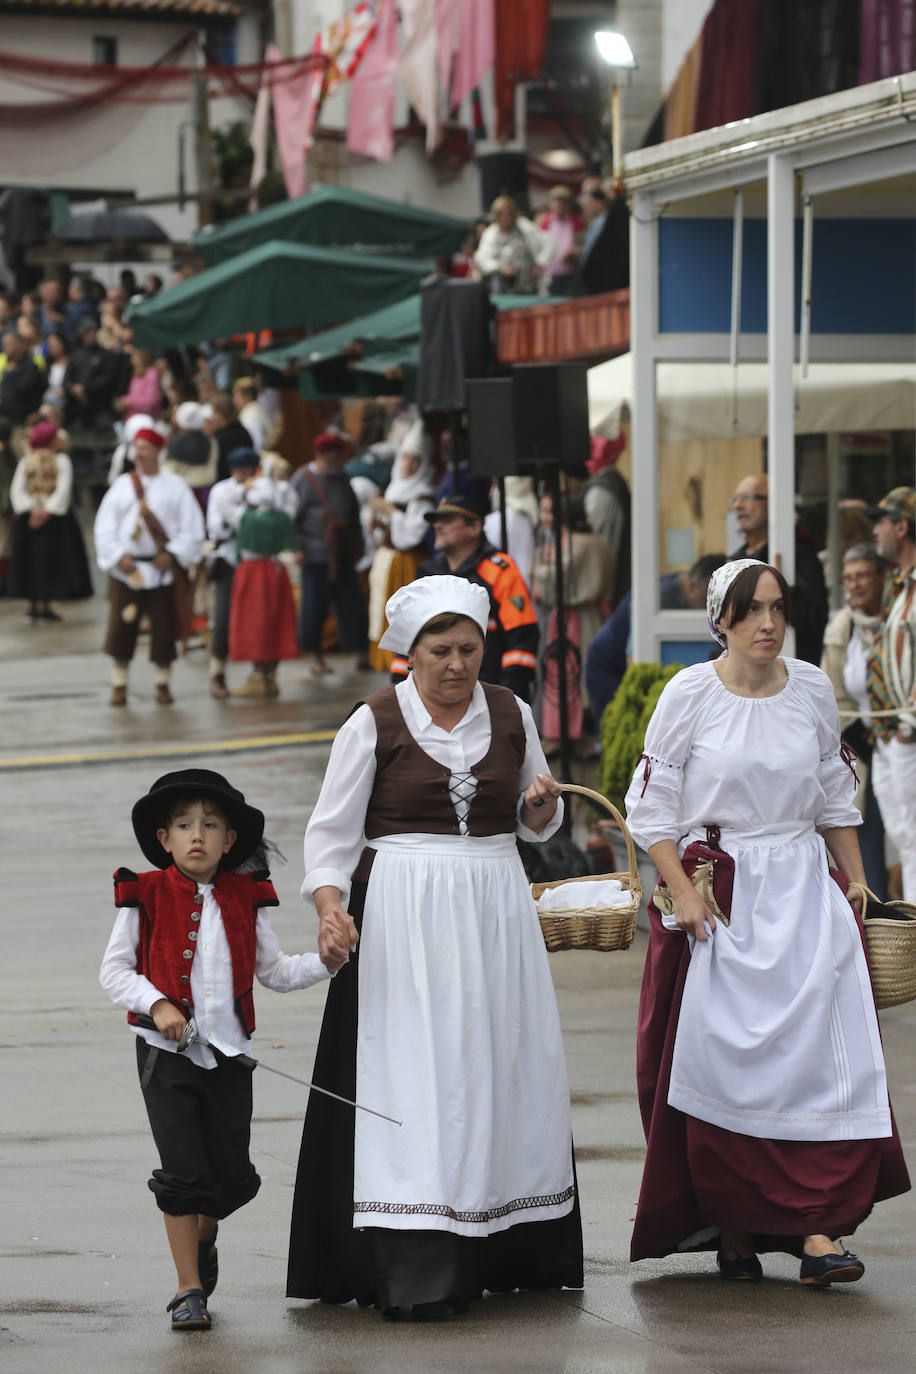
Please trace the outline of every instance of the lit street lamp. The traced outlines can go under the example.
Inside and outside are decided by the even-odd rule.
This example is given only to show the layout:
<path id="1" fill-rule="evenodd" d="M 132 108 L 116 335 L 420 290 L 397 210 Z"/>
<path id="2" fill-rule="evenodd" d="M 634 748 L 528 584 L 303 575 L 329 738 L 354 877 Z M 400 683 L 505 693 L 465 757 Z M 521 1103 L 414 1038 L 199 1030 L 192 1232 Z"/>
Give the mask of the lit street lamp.
<path id="1" fill-rule="evenodd" d="M 611 70 L 611 144 L 614 193 L 619 196 L 623 194 L 619 74 L 623 72 L 629 73 L 638 68 L 638 63 L 626 37 L 618 31 L 602 30 L 594 33 L 599 55 Z"/>

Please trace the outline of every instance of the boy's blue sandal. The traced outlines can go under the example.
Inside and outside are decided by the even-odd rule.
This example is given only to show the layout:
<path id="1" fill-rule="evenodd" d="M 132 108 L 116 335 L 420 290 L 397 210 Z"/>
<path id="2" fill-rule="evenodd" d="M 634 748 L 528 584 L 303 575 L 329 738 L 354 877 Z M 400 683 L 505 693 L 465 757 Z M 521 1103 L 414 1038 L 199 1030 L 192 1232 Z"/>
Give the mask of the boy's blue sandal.
<path id="1" fill-rule="evenodd" d="M 213 1292 L 217 1284 L 219 1271 L 218 1254 L 215 1243 L 218 1230 L 218 1226 L 214 1228 L 212 1237 L 208 1240 L 199 1242 L 198 1251 L 198 1266 L 200 1281 L 208 1298 Z"/>
<path id="2" fill-rule="evenodd" d="M 171 1325 L 172 1331 L 202 1331 L 211 1329 L 211 1319 L 206 1306 L 206 1295 L 202 1289 L 192 1289 L 176 1295 L 168 1305 L 166 1310 L 172 1313 Z"/>

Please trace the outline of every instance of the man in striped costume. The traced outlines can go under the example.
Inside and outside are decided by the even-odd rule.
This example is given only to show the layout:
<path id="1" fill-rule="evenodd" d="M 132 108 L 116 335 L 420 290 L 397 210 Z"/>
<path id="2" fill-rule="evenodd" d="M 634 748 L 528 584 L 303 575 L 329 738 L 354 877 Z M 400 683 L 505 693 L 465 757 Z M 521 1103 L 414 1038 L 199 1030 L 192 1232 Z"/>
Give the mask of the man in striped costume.
<path id="1" fill-rule="evenodd" d="M 897 487 L 868 512 L 875 522 L 874 534 L 877 551 L 892 564 L 885 585 L 880 629 L 868 660 L 867 684 L 872 713 L 872 728 L 875 745 L 873 760 L 873 784 L 886 830 L 900 851 L 904 899 L 916 903 L 916 487 Z"/>

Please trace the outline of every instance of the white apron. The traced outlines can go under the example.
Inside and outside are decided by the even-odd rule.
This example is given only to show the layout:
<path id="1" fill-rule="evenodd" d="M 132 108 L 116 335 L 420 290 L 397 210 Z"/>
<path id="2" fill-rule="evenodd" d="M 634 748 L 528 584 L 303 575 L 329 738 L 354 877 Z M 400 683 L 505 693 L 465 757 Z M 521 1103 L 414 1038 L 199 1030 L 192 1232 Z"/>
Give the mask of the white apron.
<path id="1" fill-rule="evenodd" d="M 866 961 L 853 912 L 827 870 L 824 840 L 810 826 L 791 836 L 722 831 L 720 846 L 736 860 L 731 924 L 719 923 L 706 943 L 691 939 L 691 953 L 674 1050 L 668 1100 L 672 1107 L 723 1128 L 750 1136 L 796 1140 L 873 1139 L 892 1135 L 885 1070 Z M 691 840 L 705 840 L 705 834 L 694 833 L 681 844 L 681 852 Z M 673 916 L 664 923 L 676 929 Z"/>
<path id="2" fill-rule="evenodd" d="M 574 1201 L 569 1094 L 558 1011 L 542 935 L 513 834 L 488 837 L 412 834 L 375 839 L 360 946 L 357 1099 L 404 1121 L 401 1128 L 358 1112 L 355 1129 L 354 1227 L 443 1230 L 482 1238 L 518 1223 L 554 1219 L 571 1211 Z"/>

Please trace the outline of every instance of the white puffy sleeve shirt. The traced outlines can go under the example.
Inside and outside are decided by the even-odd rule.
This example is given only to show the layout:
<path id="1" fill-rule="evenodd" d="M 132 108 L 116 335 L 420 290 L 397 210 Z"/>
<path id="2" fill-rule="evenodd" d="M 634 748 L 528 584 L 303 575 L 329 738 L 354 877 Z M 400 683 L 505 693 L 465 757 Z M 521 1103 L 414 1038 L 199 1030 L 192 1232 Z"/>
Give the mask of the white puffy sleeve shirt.
<path id="1" fill-rule="evenodd" d="M 37 509 L 47 511 L 50 515 L 60 516 L 66 514 L 70 507 L 72 494 L 72 463 L 67 455 L 60 453 L 57 457 L 57 474 L 56 485 L 53 491 L 47 495 L 34 495 L 29 492 L 26 473 L 27 458 L 21 459 L 15 469 L 10 489 L 10 499 L 13 512 L 18 515 Z"/>
<path id="2" fill-rule="evenodd" d="M 101 570 L 126 583 L 129 576 L 116 567 L 122 556 L 128 554 L 138 560 L 138 568 L 147 589 L 170 584 L 173 579 L 171 570 L 159 571 L 149 561 L 160 551 L 140 514 L 140 503 L 130 474 L 122 474 L 108 490 L 102 500 L 95 520 L 94 535 L 97 563 Z M 140 475 L 147 505 L 161 523 L 168 537 L 167 549 L 186 570 L 201 561 L 205 533 L 204 520 L 201 508 L 187 483 L 175 473 L 160 471 L 151 477 Z"/>
<path id="3" fill-rule="evenodd" d="M 645 850 L 662 840 L 701 836 L 707 825 L 719 825 L 725 844 L 730 830 L 743 836 L 792 839 L 813 828 L 819 833 L 835 827 L 860 825 L 861 818 L 854 805 L 855 778 L 841 751 L 838 713 L 831 683 L 822 670 L 801 660 L 786 658 L 787 682 L 782 691 L 766 699 L 735 696 L 720 680 L 712 662 L 683 669 L 665 686 L 646 732 L 643 756 L 638 763 L 625 800 L 628 824 L 635 841 Z"/>
<path id="4" fill-rule="evenodd" d="M 321 791 L 305 834 L 304 853 L 306 876 L 300 892 L 308 900 L 320 886 L 334 886 L 341 892 L 344 905 L 349 900 L 350 878 L 365 845 L 364 822 L 375 779 L 377 732 L 372 710 L 364 704 L 343 724 L 334 741 Z M 465 773 L 488 753 L 492 732 L 485 694 L 479 683 L 475 685 L 468 711 L 450 733 L 433 723 L 411 676 L 395 687 L 407 728 L 420 747 L 437 763 L 457 774 Z M 543 832 L 536 833 L 520 821 L 523 794 L 538 773 L 549 771 L 529 705 L 517 698 L 525 733 L 525 754 L 518 777 L 517 834 L 520 839 L 541 843 L 557 831 L 564 815 L 562 798 Z"/>

